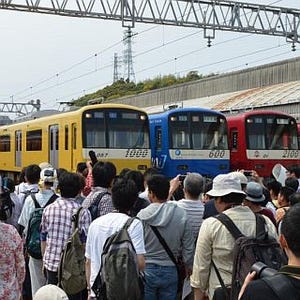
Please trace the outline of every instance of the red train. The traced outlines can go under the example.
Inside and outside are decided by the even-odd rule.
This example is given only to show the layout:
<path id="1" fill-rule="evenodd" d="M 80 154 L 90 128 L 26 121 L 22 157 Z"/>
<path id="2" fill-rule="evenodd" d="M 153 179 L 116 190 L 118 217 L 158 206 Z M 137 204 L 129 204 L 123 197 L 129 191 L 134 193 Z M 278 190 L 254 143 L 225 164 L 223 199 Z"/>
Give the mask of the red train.
<path id="1" fill-rule="evenodd" d="M 228 123 L 229 145 L 231 152 L 231 169 L 235 170 L 237 169 L 256 170 L 260 176 L 267 177 L 271 175 L 272 169 L 275 164 L 279 163 L 286 167 L 290 165 L 300 165 L 300 152 L 298 138 L 298 130 L 300 133 L 300 124 L 297 125 L 295 118 L 287 114 L 276 111 L 262 111 L 255 110 L 232 116 L 227 116 Z"/>

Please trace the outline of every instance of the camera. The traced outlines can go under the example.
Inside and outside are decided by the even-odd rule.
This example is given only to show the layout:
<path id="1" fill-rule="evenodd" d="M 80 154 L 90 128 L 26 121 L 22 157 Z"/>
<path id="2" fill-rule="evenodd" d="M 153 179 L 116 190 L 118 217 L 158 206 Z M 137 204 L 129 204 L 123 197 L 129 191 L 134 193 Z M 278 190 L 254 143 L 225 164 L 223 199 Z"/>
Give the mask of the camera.
<path id="1" fill-rule="evenodd" d="M 266 277 L 272 276 L 276 274 L 277 272 L 277 270 L 268 267 L 268 266 L 261 262 L 255 262 L 251 267 L 251 272 L 254 271 L 256 272 L 256 279 L 260 279 Z"/>
<path id="2" fill-rule="evenodd" d="M 180 175 L 179 178 L 179 179 L 182 183 L 186 177 L 186 175 Z"/>
<path id="3" fill-rule="evenodd" d="M 252 171 L 250 170 L 246 170 L 243 172 L 245 176 L 250 177 L 252 176 Z"/>

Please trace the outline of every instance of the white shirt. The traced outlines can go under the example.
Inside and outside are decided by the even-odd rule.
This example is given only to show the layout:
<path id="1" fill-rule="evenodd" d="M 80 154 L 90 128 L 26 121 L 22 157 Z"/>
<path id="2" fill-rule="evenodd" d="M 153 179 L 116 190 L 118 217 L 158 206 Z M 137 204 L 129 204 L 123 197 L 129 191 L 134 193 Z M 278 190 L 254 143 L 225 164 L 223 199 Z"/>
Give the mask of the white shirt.
<path id="1" fill-rule="evenodd" d="M 25 200 L 18 223 L 24 227 L 24 233 L 26 236 L 29 219 L 32 213 L 35 209 L 35 205 L 31 195 L 28 195 L 26 199 Z M 39 192 L 35 194 L 36 199 L 40 206 L 44 207 L 50 198 L 54 193 L 52 190 L 48 189 Z"/>
<path id="2" fill-rule="evenodd" d="M 94 220 L 89 227 L 87 239 L 85 256 L 91 260 L 91 267 L 90 286 L 92 286 L 95 279 L 100 269 L 101 263 L 101 256 L 104 244 L 108 238 L 123 227 L 126 222 L 130 217 L 126 215 L 121 213 L 109 213 Z M 128 229 L 128 232 L 131 239 L 134 247 L 137 254 L 146 254 L 144 242 L 143 229 L 141 221 L 137 219 L 135 219 Z"/>

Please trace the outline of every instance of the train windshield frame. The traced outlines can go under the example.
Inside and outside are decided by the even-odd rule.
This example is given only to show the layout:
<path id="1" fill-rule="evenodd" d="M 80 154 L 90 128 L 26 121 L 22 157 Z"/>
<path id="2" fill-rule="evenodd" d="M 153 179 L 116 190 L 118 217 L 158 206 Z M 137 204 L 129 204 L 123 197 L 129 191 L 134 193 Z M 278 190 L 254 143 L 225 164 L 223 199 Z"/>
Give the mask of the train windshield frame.
<path id="1" fill-rule="evenodd" d="M 298 141 L 297 125 L 294 118 L 288 116 L 278 115 L 269 115 L 255 115 L 247 117 L 245 122 L 246 130 L 246 134 L 247 148 L 251 150 L 284 150 L 288 149 L 293 150 L 299 150 Z"/>
<path id="2" fill-rule="evenodd" d="M 169 115 L 168 121 L 169 123 L 169 141 L 171 149 L 186 149 L 201 150 L 224 149 L 228 149 L 228 145 L 227 122 L 224 116 L 205 112 L 177 112 Z"/>
<path id="3" fill-rule="evenodd" d="M 131 149 L 135 148 L 142 149 L 147 149 L 150 147 L 149 126 L 148 116 L 143 112 L 127 109 L 116 108 L 116 109 L 108 108 L 110 109 L 93 109 L 85 111 L 82 116 L 83 138 L 82 136 L 83 144 L 83 148 L 99 148 L 122 149 Z"/>

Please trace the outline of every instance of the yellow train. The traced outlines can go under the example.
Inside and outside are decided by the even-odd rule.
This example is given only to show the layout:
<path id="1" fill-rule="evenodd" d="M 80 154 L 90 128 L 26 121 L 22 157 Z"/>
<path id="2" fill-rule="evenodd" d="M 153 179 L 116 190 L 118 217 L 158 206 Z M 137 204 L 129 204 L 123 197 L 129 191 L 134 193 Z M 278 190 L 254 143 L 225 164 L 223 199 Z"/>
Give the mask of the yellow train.
<path id="1" fill-rule="evenodd" d="M 6 175 L 12 176 L 20 172 L 23 167 L 33 163 L 48 162 L 56 168 L 64 168 L 70 171 L 75 171 L 78 162 L 89 160 L 89 151 L 93 150 L 98 160 L 109 161 L 113 162 L 116 166 L 118 174 L 124 167 L 142 171 L 149 167 L 151 162 L 148 116 L 144 111 L 132 106 L 117 104 L 97 104 L 83 107 L 77 110 L 53 115 L 0 127 L 0 171 Z"/>

